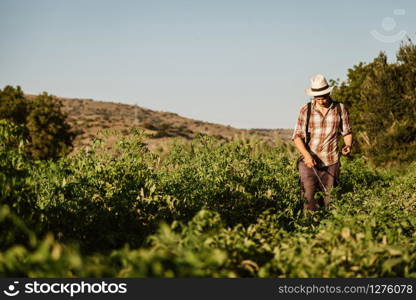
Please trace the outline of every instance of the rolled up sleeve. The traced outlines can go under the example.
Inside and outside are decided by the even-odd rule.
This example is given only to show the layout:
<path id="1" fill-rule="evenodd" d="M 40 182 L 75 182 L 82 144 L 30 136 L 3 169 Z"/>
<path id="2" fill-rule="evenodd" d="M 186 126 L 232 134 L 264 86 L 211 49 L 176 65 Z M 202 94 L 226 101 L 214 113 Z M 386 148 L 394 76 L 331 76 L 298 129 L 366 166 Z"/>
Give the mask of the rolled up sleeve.
<path id="1" fill-rule="evenodd" d="M 342 136 L 345 136 L 352 133 L 352 128 L 350 124 L 349 116 L 349 112 L 345 105 L 342 104 L 342 130 L 341 132 Z"/>
<path id="2" fill-rule="evenodd" d="M 291 140 L 293 141 L 296 137 L 300 137 L 303 139 L 305 138 L 306 134 L 306 110 L 305 106 L 300 109 L 300 111 L 298 117 L 293 134 Z"/>

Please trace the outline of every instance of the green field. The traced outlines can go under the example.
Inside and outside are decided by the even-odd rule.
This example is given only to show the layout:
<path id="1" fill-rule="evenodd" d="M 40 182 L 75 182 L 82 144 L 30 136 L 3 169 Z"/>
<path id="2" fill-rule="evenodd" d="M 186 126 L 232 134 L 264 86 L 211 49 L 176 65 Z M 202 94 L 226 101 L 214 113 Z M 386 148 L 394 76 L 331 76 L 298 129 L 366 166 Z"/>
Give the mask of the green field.
<path id="1" fill-rule="evenodd" d="M 78 155 L 57 160 L 35 161 L 26 156 L 20 128 L 9 122 L 0 121 L 0 274 L 4 277 L 20 276 L 39 277 L 308 277 L 391 277 L 395 276 L 416 277 L 416 163 L 409 164 L 405 169 L 373 169 L 363 158 L 342 159 L 341 183 L 333 193 L 333 208 L 322 210 L 310 217 L 303 215 L 293 147 L 281 143 L 272 147 L 256 139 L 228 142 L 202 137 L 187 143 L 178 142 L 162 155 L 149 152 L 143 144 L 141 132 L 132 132 L 128 138 L 120 136 L 117 146 L 111 154 L 100 151 L 101 144 L 99 138 L 95 141 L 93 149 L 81 151 Z"/>

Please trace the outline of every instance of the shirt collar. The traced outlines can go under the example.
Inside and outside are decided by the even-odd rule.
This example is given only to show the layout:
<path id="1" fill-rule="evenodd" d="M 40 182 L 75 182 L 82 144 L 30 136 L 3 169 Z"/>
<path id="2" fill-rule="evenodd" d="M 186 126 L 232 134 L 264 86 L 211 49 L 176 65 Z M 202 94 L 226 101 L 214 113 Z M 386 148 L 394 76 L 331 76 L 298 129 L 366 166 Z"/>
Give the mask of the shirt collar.
<path id="1" fill-rule="evenodd" d="M 330 106 L 329 109 L 333 109 L 335 108 L 335 104 L 333 99 L 331 97 L 331 101 L 332 101 Z M 315 106 L 316 104 L 314 99 L 311 100 L 312 106 L 313 111 L 315 108 Z"/>

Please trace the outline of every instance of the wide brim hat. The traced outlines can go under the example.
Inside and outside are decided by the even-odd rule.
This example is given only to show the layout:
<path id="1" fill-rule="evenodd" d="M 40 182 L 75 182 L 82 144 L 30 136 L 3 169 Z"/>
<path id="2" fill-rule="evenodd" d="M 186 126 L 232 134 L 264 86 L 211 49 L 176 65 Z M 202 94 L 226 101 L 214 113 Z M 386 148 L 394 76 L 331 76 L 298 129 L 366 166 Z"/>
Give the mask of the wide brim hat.
<path id="1" fill-rule="evenodd" d="M 310 79 L 310 88 L 305 89 L 305 93 L 310 96 L 319 96 L 331 93 L 333 87 L 330 87 L 326 79 L 323 75 L 319 74 L 314 76 Z"/>

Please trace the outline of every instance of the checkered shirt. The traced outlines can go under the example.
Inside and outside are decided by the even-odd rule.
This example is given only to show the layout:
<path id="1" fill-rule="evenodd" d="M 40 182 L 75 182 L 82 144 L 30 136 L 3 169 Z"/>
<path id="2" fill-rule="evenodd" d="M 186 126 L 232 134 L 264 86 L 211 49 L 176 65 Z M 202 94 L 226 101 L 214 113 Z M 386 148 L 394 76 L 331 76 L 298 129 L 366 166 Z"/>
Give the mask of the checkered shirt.
<path id="1" fill-rule="evenodd" d="M 318 158 L 317 165 L 328 166 L 337 163 L 339 159 L 338 142 L 338 135 L 346 136 L 352 132 L 352 129 L 349 122 L 349 113 L 346 107 L 341 103 L 341 120 L 339 118 L 336 105 L 338 103 L 333 101 L 325 117 L 315 106 L 315 101 L 312 99 L 311 112 L 309 122 L 309 131 L 310 137 L 309 146 L 309 150 L 312 155 Z M 293 141 L 296 137 L 300 137 L 305 141 L 306 131 L 307 105 L 306 103 L 300 110 L 295 129 L 292 136 Z M 343 126 L 341 131 L 341 121 Z"/>

